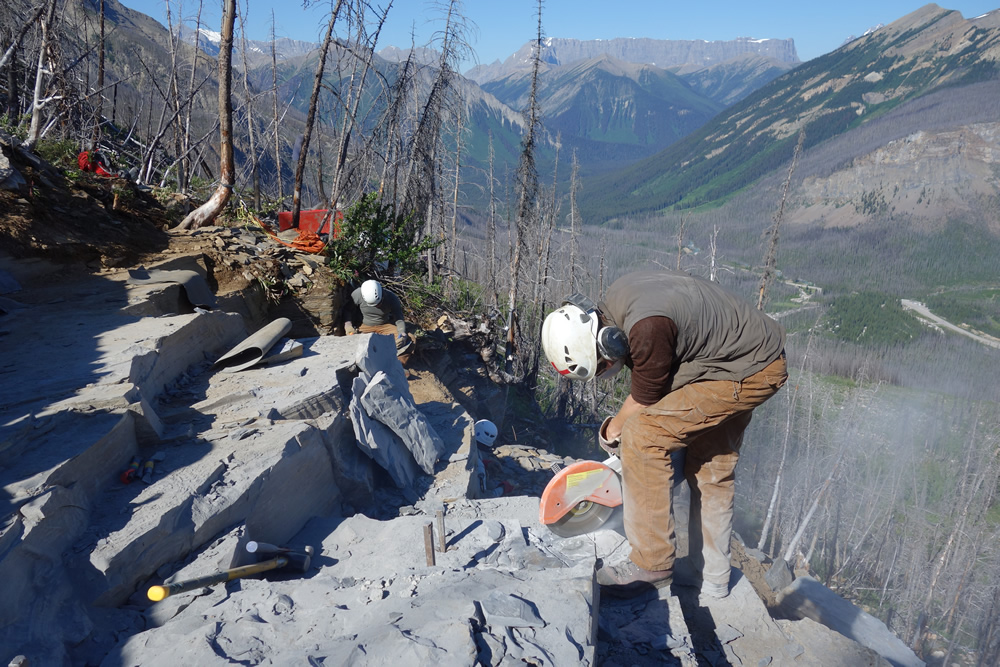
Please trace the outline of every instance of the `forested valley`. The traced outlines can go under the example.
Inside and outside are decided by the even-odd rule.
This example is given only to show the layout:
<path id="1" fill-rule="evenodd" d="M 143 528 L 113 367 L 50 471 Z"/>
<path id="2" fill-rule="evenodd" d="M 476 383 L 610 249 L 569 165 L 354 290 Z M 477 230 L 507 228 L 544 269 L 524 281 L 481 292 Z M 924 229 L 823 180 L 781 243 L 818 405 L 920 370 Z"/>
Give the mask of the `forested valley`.
<path id="1" fill-rule="evenodd" d="M 746 544 L 793 563 L 882 620 L 920 655 L 966 652 L 977 665 L 1000 664 L 1000 349 L 929 325 L 901 306 L 901 299 L 920 301 L 946 320 L 996 340 L 1000 337 L 1000 207 L 990 199 L 931 225 L 888 210 L 874 210 L 863 227 L 825 227 L 788 222 L 788 182 L 817 170 L 824 137 L 810 137 L 811 153 L 784 143 L 771 164 L 754 159 L 754 183 L 712 206 L 592 219 L 581 205 L 581 163 L 546 130 L 535 86 L 522 117 L 471 136 L 465 83 L 456 68 L 470 41 L 460 1 L 442 2 L 433 59 L 408 58 L 387 68 L 375 59 L 381 25 L 394 14 L 362 0 L 332 0 L 320 50 L 280 65 L 274 53 L 251 58 L 239 27 L 247 7 L 225 0 L 218 58 L 178 39 L 173 22 L 164 30 L 112 0 L 16 0 L 0 10 L 2 131 L 73 179 L 78 151 L 100 149 L 137 171 L 135 181 L 165 200 L 180 195 L 194 202 L 175 222 L 181 229 L 216 223 L 240 227 L 285 211 L 340 208 L 345 213 L 337 238 L 327 239 L 326 261 L 345 283 L 376 276 L 401 294 L 411 312 L 446 308 L 482 333 L 491 378 L 511 388 L 508 417 L 534 415 L 551 430 L 553 444 L 597 459 L 592 430 L 628 395 L 628 375 L 579 387 L 559 380 L 540 352 L 538 337 L 543 316 L 574 291 L 598 297 L 615 278 L 629 271 L 657 267 L 679 269 L 717 281 L 778 318 L 788 331 L 789 384 L 758 411 L 746 437 L 738 481 L 739 532 Z M 544 2 L 535 16 L 524 16 L 525 34 L 539 48 L 545 35 Z M 994 86 L 996 73 L 977 71 L 977 84 Z M 841 65 L 836 52 L 824 57 L 833 71 Z"/>

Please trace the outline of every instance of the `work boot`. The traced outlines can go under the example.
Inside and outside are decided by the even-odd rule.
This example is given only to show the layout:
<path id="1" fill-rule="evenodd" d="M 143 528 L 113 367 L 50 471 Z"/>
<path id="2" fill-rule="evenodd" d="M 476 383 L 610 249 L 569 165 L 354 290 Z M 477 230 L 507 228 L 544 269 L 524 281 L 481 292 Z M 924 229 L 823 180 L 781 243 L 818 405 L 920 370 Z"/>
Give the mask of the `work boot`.
<path id="1" fill-rule="evenodd" d="M 672 579 L 672 570 L 651 571 L 643 569 L 629 559 L 625 560 L 617 565 L 605 565 L 597 571 L 597 582 L 602 587 L 602 591 L 616 597 L 631 597 L 647 591 L 670 586 Z"/>
<path id="2" fill-rule="evenodd" d="M 729 595 L 729 583 L 715 583 L 706 580 L 701 583 L 701 595 L 717 599 L 723 599 Z"/>
<path id="3" fill-rule="evenodd" d="M 721 599 L 727 597 L 729 593 L 729 583 L 716 583 L 704 580 L 701 571 L 691 564 L 689 558 L 685 557 L 675 560 L 674 566 L 674 579 L 678 585 L 688 587 L 699 588 L 701 595 L 717 599 Z"/>

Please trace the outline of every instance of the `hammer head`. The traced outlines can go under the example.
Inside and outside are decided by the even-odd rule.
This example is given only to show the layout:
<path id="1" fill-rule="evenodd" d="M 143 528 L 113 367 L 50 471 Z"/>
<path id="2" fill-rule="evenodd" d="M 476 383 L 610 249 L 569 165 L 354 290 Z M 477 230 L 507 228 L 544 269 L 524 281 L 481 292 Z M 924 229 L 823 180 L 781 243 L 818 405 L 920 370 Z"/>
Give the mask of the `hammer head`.
<path id="1" fill-rule="evenodd" d="M 314 549 L 310 546 L 305 546 L 301 552 L 290 550 L 283 550 L 278 554 L 265 554 L 259 553 L 258 558 L 262 561 L 272 560 L 270 559 L 277 557 L 286 561 L 283 565 L 279 565 L 280 570 L 285 571 L 290 571 L 298 573 L 304 573 L 309 570 Z"/>
<path id="2" fill-rule="evenodd" d="M 248 553 L 265 554 L 287 552 L 292 550 L 281 546 L 280 547 L 266 542 L 250 541 L 246 543 L 245 548 Z"/>
<path id="3" fill-rule="evenodd" d="M 312 546 L 305 546 L 302 553 L 291 551 L 281 554 L 289 560 L 283 569 L 304 573 L 308 571 L 311 564 L 311 560 L 314 550 Z"/>

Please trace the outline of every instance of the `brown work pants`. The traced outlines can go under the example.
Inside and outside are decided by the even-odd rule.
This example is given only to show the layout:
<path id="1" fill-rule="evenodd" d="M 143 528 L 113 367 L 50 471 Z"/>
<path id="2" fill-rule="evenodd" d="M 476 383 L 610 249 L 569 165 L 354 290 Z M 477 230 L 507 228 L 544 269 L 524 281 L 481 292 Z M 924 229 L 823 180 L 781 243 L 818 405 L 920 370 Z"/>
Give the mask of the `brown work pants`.
<path id="1" fill-rule="evenodd" d="M 621 438 L 621 449 L 624 495 L 624 519 L 626 535 L 632 548 L 631 559 L 645 570 L 672 570 L 675 556 L 675 529 L 671 512 L 672 452 L 685 449 L 684 475 L 691 487 L 691 512 L 689 528 L 689 551 L 693 565 L 701 570 L 705 581 L 728 585 L 736 468 L 744 431 L 751 421 L 752 410 L 774 395 L 787 379 L 786 361 L 783 353 L 779 359 L 741 382 L 712 380 L 691 383 L 671 392 L 654 405 L 644 408 L 625 423 Z"/>

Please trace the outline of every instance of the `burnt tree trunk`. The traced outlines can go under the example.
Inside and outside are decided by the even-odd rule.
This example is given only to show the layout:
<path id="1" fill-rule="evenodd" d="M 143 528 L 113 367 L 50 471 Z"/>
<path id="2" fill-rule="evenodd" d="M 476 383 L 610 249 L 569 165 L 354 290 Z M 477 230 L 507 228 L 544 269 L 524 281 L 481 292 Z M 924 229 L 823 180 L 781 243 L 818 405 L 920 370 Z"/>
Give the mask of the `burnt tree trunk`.
<path id="1" fill-rule="evenodd" d="M 207 202 L 190 213 L 179 225 L 178 229 L 196 229 L 213 221 L 225 207 L 230 198 L 235 180 L 234 158 L 232 138 L 231 64 L 235 15 L 236 9 L 235 0 L 224 0 L 219 57 L 219 105 L 220 127 L 220 184 Z"/>
<path id="2" fill-rule="evenodd" d="M 293 189 L 292 226 L 298 228 L 301 203 L 302 186 L 311 135 L 317 112 L 319 93 L 321 89 L 326 60 L 332 38 L 333 29 L 342 4 L 342 0 L 337 0 L 336 5 L 333 9 L 320 52 L 309 108 L 296 168 Z"/>

